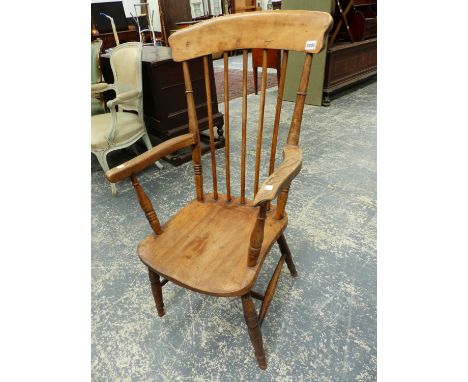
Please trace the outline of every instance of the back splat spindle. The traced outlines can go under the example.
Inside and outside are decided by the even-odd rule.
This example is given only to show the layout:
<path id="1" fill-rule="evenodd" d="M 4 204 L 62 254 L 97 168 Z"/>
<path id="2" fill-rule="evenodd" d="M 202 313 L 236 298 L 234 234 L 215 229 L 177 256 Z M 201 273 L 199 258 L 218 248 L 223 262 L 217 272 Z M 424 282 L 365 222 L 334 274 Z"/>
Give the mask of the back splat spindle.
<path id="1" fill-rule="evenodd" d="M 203 56 L 204 72 L 205 82 L 205 86 L 207 101 L 208 120 L 210 140 L 210 150 L 212 166 L 213 193 L 214 199 L 217 200 L 218 198 L 217 184 L 216 161 L 215 149 L 214 136 L 213 126 L 212 109 L 212 104 L 211 89 L 209 67 L 208 56 Z"/>
<path id="2" fill-rule="evenodd" d="M 182 63 L 186 93 L 189 121 L 189 130 L 194 136 L 195 143 L 192 147 L 192 158 L 194 169 L 194 175 L 197 198 L 198 201 L 203 201 L 203 181 L 201 161 L 201 153 L 198 122 L 196 114 L 193 92 L 189 69 L 187 61 L 183 61 Z"/>
<path id="3" fill-rule="evenodd" d="M 247 76 L 248 54 L 247 49 L 243 49 L 243 89 L 242 112 L 242 140 L 241 163 L 241 204 L 245 204 L 245 182 L 246 160 L 246 136 L 247 114 Z"/>
<path id="4" fill-rule="evenodd" d="M 266 93 L 267 71 L 267 49 L 263 49 L 262 62 L 262 71 L 261 94 L 260 105 L 259 109 L 258 128 L 257 139 L 256 156 L 255 169 L 254 192 L 254 198 L 258 191 L 259 179 L 259 175 L 261 156 L 262 138 L 264 118 L 265 101 Z"/>
<path id="5" fill-rule="evenodd" d="M 231 202 L 230 177 L 230 146 L 229 121 L 229 87 L 228 64 L 228 52 L 223 52 L 224 66 L 224 94 L 225 128 L 225 153 L 226 175 L 226 186 L 227 200 Z"/>

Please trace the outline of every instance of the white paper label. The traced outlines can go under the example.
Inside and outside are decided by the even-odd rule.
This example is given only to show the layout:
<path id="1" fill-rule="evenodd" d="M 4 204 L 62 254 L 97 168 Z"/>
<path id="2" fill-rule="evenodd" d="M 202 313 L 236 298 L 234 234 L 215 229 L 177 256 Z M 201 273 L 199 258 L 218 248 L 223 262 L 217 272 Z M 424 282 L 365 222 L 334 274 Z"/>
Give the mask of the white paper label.
<path id="1" fill-rule="evenodd" d="M 271 185 L 267 185 L 263 188 L 268 191 L 273 189 L 273 186 Z"/>
<path id="2" fill-rule="evenodd" d="M 316 47 L 317 41 L 315 40 L 311 40 L 307 41 L 305 46 L 305 50 L 314 50 Z"/>

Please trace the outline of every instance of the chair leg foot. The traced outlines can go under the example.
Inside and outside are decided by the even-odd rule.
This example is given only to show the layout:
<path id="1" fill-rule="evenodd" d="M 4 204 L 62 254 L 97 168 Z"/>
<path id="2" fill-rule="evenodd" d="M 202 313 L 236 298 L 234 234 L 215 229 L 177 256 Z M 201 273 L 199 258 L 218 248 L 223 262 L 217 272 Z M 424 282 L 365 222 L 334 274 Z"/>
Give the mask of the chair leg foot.
<path id="1" fill-rule="evenodd" d="M 263 345 L 261 330 L 259 325 L 256 311 L 250 293 L 242 296 L 242 300 L 244 316 L 248 329 L 248 331 L 252 345 L 253 345 L 255 354 L 259 367 L 264 370 L 267 368 L 266 360 Z"/>
<path id="2" fill-rule="evenodd" d="M 164 306 L 162 292 L 162 288 L 159 275 L 151 270 L 152 269 L 148 269 L 149 278 L 150 280 L 153 297 L 155 302 L 159 318 L 160 317 L 164 316 L 165 312 L 164 311 Z"/>
<path id="3" fill-rule="evenodd" d="M 104 172 L 106 172 L 110 169 L 109 168 L 106 157 L 108 155 L 107 154 L 106 152 L 100 152 L 95 154 Z M 110 182 L 111 186 L 112 195 L 115 196 L 117 195 L 117 189 L 115 184 Z"/>
<path id="4" fill-rule="evenodd" d="M 152 145 L 150 140 L 148 134 L 144 134 L 142 137 L 143 140 L 148 150 L 150 150 L 152 149 Z M 164 168 L 161 162 L 160 161 L 156 161 L 155 164 L 159 169 L 163 169 Z"/>
<path id="5" fill-rule="evenodd" d="M 282 255 L 285 255 L 285 261 L 290 272 L 293 277 L 297 277 L 298 275 L 295 265 L 293 261 L 291 253 L 283 233 L 278 239 L 277 242 L 280 248 Z"/>

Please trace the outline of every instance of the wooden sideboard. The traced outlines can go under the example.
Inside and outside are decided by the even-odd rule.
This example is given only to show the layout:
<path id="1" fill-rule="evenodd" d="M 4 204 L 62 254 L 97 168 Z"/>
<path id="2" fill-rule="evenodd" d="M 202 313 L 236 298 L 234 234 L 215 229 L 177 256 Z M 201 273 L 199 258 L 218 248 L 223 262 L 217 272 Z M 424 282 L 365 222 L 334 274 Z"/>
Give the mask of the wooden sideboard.
<path id="1" fill-rule="evenodd" d="M 171 48 L 165 47 L 144 46 L 142 53 L 142 70 L 144 114 L 147 131 L 153 144 L 158 144 L 163 141 L 188 132 L 188 118 L 185 88 L 181 63 L 177 63 L 172 60 Z M 209 151 L 209 134 L 203 130 L 208 130 L 208 121 L 207 104 L 204 79 L 203 62 L 201 58 L 190 63 L 190 71 L 195 100 L 197 100 L 196 111 L 201 132 L 202 153 Z M 216 148 L 224 147 L 223 127 L 224 123 L 223 115 L 219 111 L 212 63 L 210 58 L 210 76 L 212 100 L 213 123 L 217 130 Z M 105 82 L 114 82 L 109 60 L 109 54 L 103 54 L 101 58 L 101 68 Z M 171 163 L 177 166 L 191 159 L 191 152 L 180 152 L 165 158 Z"/>
<path id="2" fill-rule="evenodd" d="M 327 107 L 330 103 L 330 96 L 338 91 L 376 76 L 377 72 L 377 38 L 374 38 L 353 43 L 347 42 L 338 42 L 334 44 L 332 48 L 328 50 L 327 59 L 323 89 L 323 105 Z"/>

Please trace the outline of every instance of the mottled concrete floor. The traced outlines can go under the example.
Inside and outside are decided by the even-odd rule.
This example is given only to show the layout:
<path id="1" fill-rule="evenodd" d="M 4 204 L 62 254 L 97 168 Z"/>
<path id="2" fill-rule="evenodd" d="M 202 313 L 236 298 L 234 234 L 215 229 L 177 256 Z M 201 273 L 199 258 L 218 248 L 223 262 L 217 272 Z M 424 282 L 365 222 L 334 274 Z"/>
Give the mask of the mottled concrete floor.
<path id="1" fill-rule="evenodd" d="M 151 231 L 128 182 L 118 185 L 119 195 L 114 199 L 101 171 L 92 172 L 92 374 L 95 381 L 376 381 L 376 83 L 371 83 L 334 100 L 329 108 L 306 106 L 301 139 L 304 157 L 302 171 L 292 184 L 288 203 L 289 223 L 286 233 L 300 277 L 293 279 L 284 266 L 276 294 L 262 328 L 268 368 L 262 372 L 257 366 L 244 322 L 240 298 L 216 298 L 191 292 L 169 283 L 163 289 L 167 314 L 160 320 L 156 314 L 145 267 L 136 256 L 136 244 Z M 191 163 L 175 168 L 166 163 L 162 172 L 154 166 L 141 174 L 140 181 L 153 200 L 159 219 L 163 222 L 194 197 Z M 232 153 L 240 152 L 241 98 L 231 104 Z M 275 246 L 266 262 L 255 289 L 264 290 L 278 258 L 280 250 Z M 268 91 L 264 142 L 270 142 L 276 91 L 274 87 Z M 249 126 L 248 174 L 252 180 L 256 132 L 256 117 Z M 279 143 L 284 144 L 293 104 L 285 101 Z M 239 190 L 239 155 L 232 155 L 232 184 L 234 194 Z M 204 156 L 205 190 L 211 190 L 209 156 Z M 248 98 L 250 115 L 257 116 L 259 97 L 251 94 Z M 219 174 L 224 174 L 224 150 L 217 150 Z M 252 195 L 252 184 L 248 184 L 248 195 Z"/>

